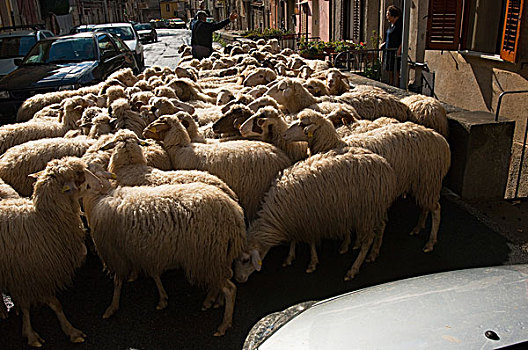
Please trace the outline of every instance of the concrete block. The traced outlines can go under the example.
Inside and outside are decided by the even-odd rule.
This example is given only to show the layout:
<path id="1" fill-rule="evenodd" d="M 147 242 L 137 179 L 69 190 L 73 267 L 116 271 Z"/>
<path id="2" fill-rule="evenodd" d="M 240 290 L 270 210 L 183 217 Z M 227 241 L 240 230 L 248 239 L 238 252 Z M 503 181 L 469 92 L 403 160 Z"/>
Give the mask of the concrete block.
<path id="1" fill-rule="evenodd" d="M 445 185 L 463 198 L 473 200 L 503 199 L 506 190 L 515 122 L 502 118 L 498 122 L 494 122 L 494 115 L 488 112 L 461 111 L 448 114 L 449 128 L 450 133 L 448 140 L 452 151 L 451 167 L 446 179 Z"/>

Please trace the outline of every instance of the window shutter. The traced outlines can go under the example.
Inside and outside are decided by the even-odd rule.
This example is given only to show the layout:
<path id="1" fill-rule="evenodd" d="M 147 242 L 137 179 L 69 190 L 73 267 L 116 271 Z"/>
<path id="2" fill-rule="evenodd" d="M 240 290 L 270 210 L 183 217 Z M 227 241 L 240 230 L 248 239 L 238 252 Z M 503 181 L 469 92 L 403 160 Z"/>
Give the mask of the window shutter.
<path id="1" fill-rule="evenodd" d="M 460 42 L 460 34 L 463 0 L 430 0 L 427 33 L 427 49 L 453 50 L 457 50 Z"/>
<path id="2" fill-rule="evenodd" d="M 517 58 L 518 46 L 523 6 L 524 0 L 508 0 L 506 9 L 503 33 L 500 56 L 504 60 L 515 63 Z"/>

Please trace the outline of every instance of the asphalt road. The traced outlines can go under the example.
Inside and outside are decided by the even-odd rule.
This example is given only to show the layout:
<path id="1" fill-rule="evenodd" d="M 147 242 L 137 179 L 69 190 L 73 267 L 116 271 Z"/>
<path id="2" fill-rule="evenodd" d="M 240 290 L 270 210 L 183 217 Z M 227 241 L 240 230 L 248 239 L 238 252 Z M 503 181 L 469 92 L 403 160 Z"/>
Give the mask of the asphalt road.
<path id="1" fill-rule="evenodd" d="M 89 255 L 85 265 L 78 271 L 73 285 L 59 295 L 66 314 L 73 325 L 85 332 L 88 337 L 84 344 L 70 344 L 63 334 L 53 313 L 46 307 L 34 308 L 32 320 L 33 328 L 46 340 L 45 349 L 107 349 L 111 350 L 130 349 L 240 349 L 249 330 L 261 317 L 301 301 L 322 299 L 342 293 L 385 282 L 431 273 L 466 268 L 528 262 L 528 256 L 517 246 L 510 243 L 502 236 L 485 225 L 469 212 L 457 198 L 445 193 L 442 198 L 442 220 L 439 232 L 439 241 L 433 252 L 426 254 L 421 250 L 427 239 L 425 231 L 417 237 L 407 236 L 418 218 L 418 210 L 409 199 L 401 199 L 393 205 L 389 214 L 389 220 L 380 256 L 376 262 L 364 264 L 358 276 L 350 282 L 344 282 L 342 278 L 358 253 L 352 252 L 342 256 L 336 253 L 340 242 L 324 241 L 319 249 L 320 265 L 312 275 L 304 272 L 309 260 L 308 246 L 299 246 L 297 260 L 288 269 L 280 266 L 287 253 L 287 246 L 273 248 L 265 259 L 262 271 L 251 276 L 248 282 L 238 287 L 233 326 L 224 337 L 218 338 L 212 336 L 222 318 L 222 310 L 200 311 L 201 303 L 205 297 L 205 291 L 190 286 L 180 271 L 169 271 L 162 278 L 169 297 L 169 307 L 162 311 L 155 310 L 158 296 L 154 283 L 145 277 L 126 285 L 123 290 L 120 309 L 111 319 L 103 320 L 102 315 L 111 300 L 112 284 L 95 255 Z M 176 66 L 178 46 L 188 38 L 188 30 L 161 30 L 160 42 L 146 45 L 146 64 Z M 11 310 L 8 320 L 0 320 L 0 350 L 22 349 L 26 347 L 21 334 L 21 318 Z"/>
<path id="2" fill-rule="evenodd" d="M 432 253 L 424 254 L 421 249 L 427 238 L 425 231 L 417 237 L 407 236 L 418 216 L 418 210 L 409 199 L 399 200 L 391 209 L 386 233 L 380 256 L 375 263 L 365 263 L 358 276 L 350 282 L 343 282 L 343 276 L 355 257 L 356 251 L 342 256 L 337 253 L 339 242 L 325 241 L 320 248 L 320 266 L 314 274 L 304 273 L 309 257 L 308 246 L 299 246 L 297 259 L 291 267 L 283 268 L 280 264 L 287 254 L 286 246 L 272 249 L 266 258 L 261 272 L 253 275 L 246 284 L 238 285 L 233 327 L 224 337 L 218 338 L 212 336 L 222 317 L 222 310 L 199 311 L 206 292 L 188 285 L 180 271 L 170 271 L 163 276 L 163 282 L 169 296 L 169 307 L 162 311 L 155 310 L 157 291 L 152 280 L 142 278 L 124 287 L 119 311 L 111 319 L 103 320 L 101 316 L 111 300 L 112 284 L 95 255 L 89 255 L 85 265 L 78 271 L 73 286 L 59 295 L 69 320 L 89 336 L 84 344 L 70 344 L 61 331 L 53 313 L 46 307 L 34 308 L 32 326 L 46 340 L 45 349 L 240 349 L 246 336 L 253 324 L 266 314 L 283 309 L 300 301 L 324 299 L 341 293 L 385 282 L 431 273 L 466 268 L 528 262 L 528 257 L 517 247 L 470 215 L 454 198 L 442 196 L 442 220 L 439 233 L 439 242 Z M 11 311 L 8 319 L 0 321 L 0 349 L 7 350 L 24 348 L 25 342 L 21 335 L 21 318 Z"/>

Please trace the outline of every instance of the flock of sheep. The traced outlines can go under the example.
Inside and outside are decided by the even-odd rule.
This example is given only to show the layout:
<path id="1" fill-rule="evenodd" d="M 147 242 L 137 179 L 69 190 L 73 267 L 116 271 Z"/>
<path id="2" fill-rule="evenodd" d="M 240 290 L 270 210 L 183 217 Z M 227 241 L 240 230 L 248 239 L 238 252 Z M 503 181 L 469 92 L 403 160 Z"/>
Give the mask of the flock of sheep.
<path id="1" fill-rule="evenodd" d="M 359 253 L 344 279 L 352 279 L 365 260 L 374 262 L 380 251 L 388 210 L 397 197 L 411 194 L 422 211 L 412 234 L 418 234 L 425 226 L 427 215 L 432 214 L 432 227 L 424 251 L 433 251 L 440 221 L 440 189 L 450 164 L 446 112 L 435 99 L 417 95 L 400 100 L 380 89 L 368 86 L 350 86 L 344 75 L 323 61 L 306 61 L 289 49 L 280 50 L 277 40 L 231 45 L 200 61 L 191 58 L 189 46 L 179 48 L 183 58 L 176 69 L 151 67 L 136 76 L 128 69 L 118 71 L 96 86 L 33 96 L 24 102 L 17 115 L 18 123 L 0 127 L 0 291 L 10 295 L 23 318 L 22 333 L 30 346 L 41 346 L 44 341 L 31 327 L 30 306 L 45 302 L 56 313 L 62 329 L 72 342 L 84 342 L 85 334 L 69 323 L 55 294 L 69 285 L 87 253 L 87 236 L 115 284 L 113 298 L 103 317 L 108 318 L 118 310 L 123 282 L 145 275 L 154 279 L 159 292 L 158 310 L 167 307 L 168 297 L 159 276 L 168 269 L 181 268 L 190 282 L 208 290 L 202 309 L 225 305 L 224 317 L 215 334 L 222 336 L 231 325 L 237 289 L 231 278 L 244 283 L 253 271 L 259 271 L 269 249 L 280 244 L 291 244 L 284 266 L 293 263 L 296 243 L 309 243 L 312 253 L 307 272 L 315 271 L 318 261 L 316 246 L 323 239 L 343 240 L 339 253 L 347 252 L 353 236 Z M 0 318 L 8 317 L 7 307 L 1 302 Z"/>

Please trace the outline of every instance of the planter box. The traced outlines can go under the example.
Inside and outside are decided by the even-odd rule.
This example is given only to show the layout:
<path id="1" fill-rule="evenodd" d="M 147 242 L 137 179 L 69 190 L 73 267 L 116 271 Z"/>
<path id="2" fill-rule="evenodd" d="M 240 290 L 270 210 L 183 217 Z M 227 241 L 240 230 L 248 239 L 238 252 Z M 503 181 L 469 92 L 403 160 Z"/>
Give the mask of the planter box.
<path id="1" fill-rule="evenodd" d="M 313 54 L 309 53 L 300 53 L 300 56 L 307 59 L 312 59 L 325 60 L 326 56 L 326 54 L 324 53 Z"/>

